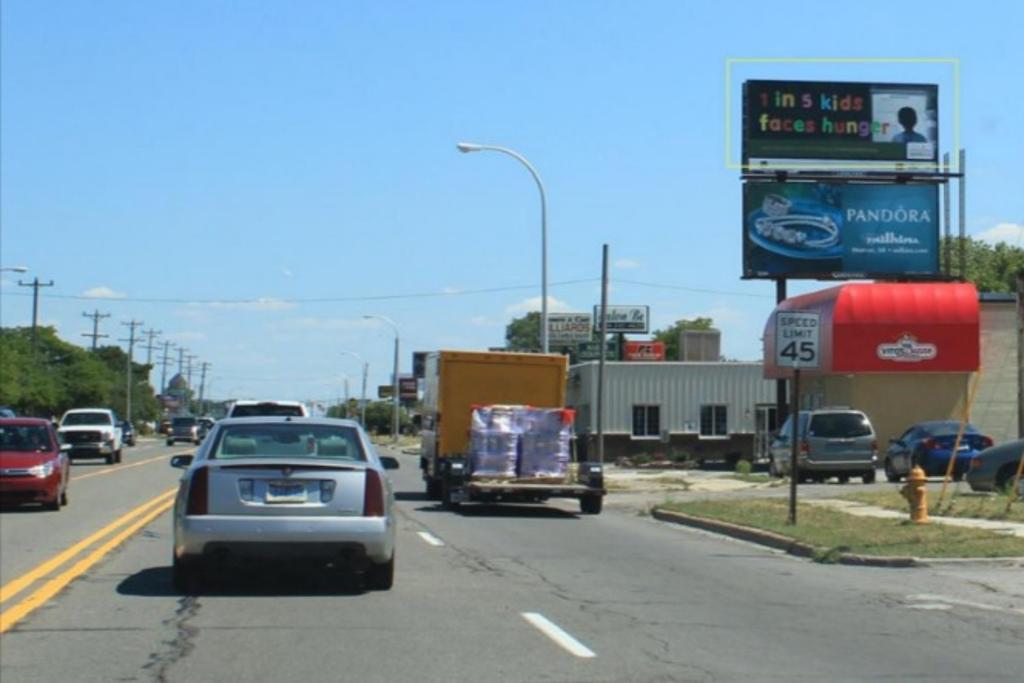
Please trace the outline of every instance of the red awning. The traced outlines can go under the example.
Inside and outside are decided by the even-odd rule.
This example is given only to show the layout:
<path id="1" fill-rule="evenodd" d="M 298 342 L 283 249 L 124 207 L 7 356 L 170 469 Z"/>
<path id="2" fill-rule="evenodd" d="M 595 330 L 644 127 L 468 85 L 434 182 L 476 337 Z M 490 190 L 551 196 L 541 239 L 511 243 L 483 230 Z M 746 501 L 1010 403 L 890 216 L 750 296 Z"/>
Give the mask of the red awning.
<path id="1" fill-rule="evenodd" d="M 980 367 L 980 357 L 978 292 L 972 284 L 954 283 L 875 283 L 871 284 L 849 284 L 786 299 L 775 310 L 817 312 L 820 316 L 820 365 L 816 374 L 887 373 L 900 372 L 974 372 Z M 790 370 L 775 365 L 775 317 L 773 313 L 764 329 L 765 377 L 772 378 L 787 376 Z"/>

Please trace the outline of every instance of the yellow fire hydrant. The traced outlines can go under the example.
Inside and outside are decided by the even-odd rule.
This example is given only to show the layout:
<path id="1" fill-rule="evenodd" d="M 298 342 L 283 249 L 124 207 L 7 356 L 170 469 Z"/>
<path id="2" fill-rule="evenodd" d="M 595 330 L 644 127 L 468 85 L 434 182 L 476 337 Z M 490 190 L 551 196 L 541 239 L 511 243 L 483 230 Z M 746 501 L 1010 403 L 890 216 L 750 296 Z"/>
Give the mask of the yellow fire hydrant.
<path id="1" fill-rule="evenodd" d="M 925 524 L 929 522 L 927 496 L 927 478 L 923 469 L 919 466 L 914 466 L 908 476 L 906 485 L 900 489 L 900 494 L 910 502 L 911 521 L 916 524 Z"/>

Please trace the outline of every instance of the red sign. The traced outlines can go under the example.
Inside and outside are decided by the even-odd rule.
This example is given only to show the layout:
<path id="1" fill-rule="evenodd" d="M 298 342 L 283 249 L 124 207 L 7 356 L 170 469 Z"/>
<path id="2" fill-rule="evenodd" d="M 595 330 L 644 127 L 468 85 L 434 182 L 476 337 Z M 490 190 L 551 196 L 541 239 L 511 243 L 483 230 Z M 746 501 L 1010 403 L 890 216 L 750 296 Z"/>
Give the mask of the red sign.
<path id="1" fill-rule="evenodd" d="M 653 341 L 627 341 L 625 345 L 625 360 L 630 361 L 665 361 L 665 347 L 663 342 Z"/>

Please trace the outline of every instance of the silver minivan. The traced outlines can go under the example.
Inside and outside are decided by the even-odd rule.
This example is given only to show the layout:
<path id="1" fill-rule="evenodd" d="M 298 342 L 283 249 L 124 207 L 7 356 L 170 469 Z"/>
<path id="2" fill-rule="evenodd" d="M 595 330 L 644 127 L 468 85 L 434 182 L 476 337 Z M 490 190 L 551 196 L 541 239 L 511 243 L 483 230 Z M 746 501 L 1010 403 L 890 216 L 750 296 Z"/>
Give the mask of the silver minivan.
<path id="1" fill-rule="evenodd" d="M 863 412 L 847 408 L 823 408 L 817 410 L 800 412 L 798 429 L 799 475 L 800 481 L 822 482 L 829 477 L 837 477 L 840 483 L 846 483 L 852 476 L 859 476 L 865 484 L 875 482 L 878 459 L 876 435 L 870 420 Z M 771 445 L 770 470 L 774 476 L 783 476 L 789 473 L 792 443 L 793 419 L 789 416 Z"/>

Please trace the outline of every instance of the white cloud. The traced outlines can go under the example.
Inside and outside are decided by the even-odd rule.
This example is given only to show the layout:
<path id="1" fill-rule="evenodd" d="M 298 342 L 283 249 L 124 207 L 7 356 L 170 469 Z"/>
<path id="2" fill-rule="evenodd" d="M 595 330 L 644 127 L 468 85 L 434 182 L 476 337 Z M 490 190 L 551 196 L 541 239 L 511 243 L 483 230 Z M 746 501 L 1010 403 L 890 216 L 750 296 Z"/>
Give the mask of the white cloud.
<path id="1" fill-rule="evenodd" d="M 642 264 L 638 261 L 633 259 L 627 258 L 617 259 L 614 263 L 614 268 L 619 269 L 635 269 L 640 268 Z"/>
<path id="2" fill-rule="evenodd" d="M 294 274 L 292 270 L 286 266 L 284 266 L 281 270 L 282 274 L 287 277 L 291 278 L 295 275 Z"/>
<path id="3" fill-rule="evenodd" d="M 207 335 L 205 333 L 197 331 L 185 331 L 166 335 L 167 339 L 176 343 L 181 344 L 187 342 L 203 341 L 207 339 Z"/>
<path id="4" fill-rule="evenodd" d="M 233 302 L 212 302 L 206 305 L 213 309 L 228 310 L 255 311 L 276 311 L 292 309 L 296 307 L 295 303 L 275 298 L 265 297 L 249 301 Z"/>
<path id="5" fill-rule="evenodd" d="M 479 327 L 493 327 L 504 326 L 505 322 L 493 319 L 487 316 L 475 316 L 470 319 L 470 324 Z"/>
<path id="6" fill-rule="evenodd" d="M 542 300 L 540 296 L 528 298 L 515 304 L 506 307 L 505 312 L 511 315 L 522 315 L 534 311 L 540 312 Z M 549 295 L 547 299 L 548 309 L 549 312 L 567 312 L 572 310 L 568 303 L 557 299 Z"/>
<path id="7" fill-rule="evenodd" d="M 462 290 L 455 287 L 447 286 L 441 289 L 443 294 L 450 295 L 459 294 Z"/>
<path id="8" fill-rule="evenodd" d="M 372 319 L 352 318 L 327 318 L 303 317 L 289 321 L 284 327 L 293 325 L 297 328 L 309 330 L 343 331 L 350 330 L 372 329 L 376 327 L 378 323 Z"/>
<path id="9" fill-rule="evenodd" d="M 94 298 L 107 298 L 114 299 L 123 298 L 127 295 L 121 292 L 117 292 L 106 286 L 98 286 L 86 290 L 81 294 L 84 296 Z"/>
<path id="10" fill-rule="evenodd" d="M 1002 242 L 1010 246 L 1024 246 L 1024 225 L 1012 223 L 1004 222 L 982 231 L 973 235 L 975 239 L 986 242 L 993 245 Z"/>

